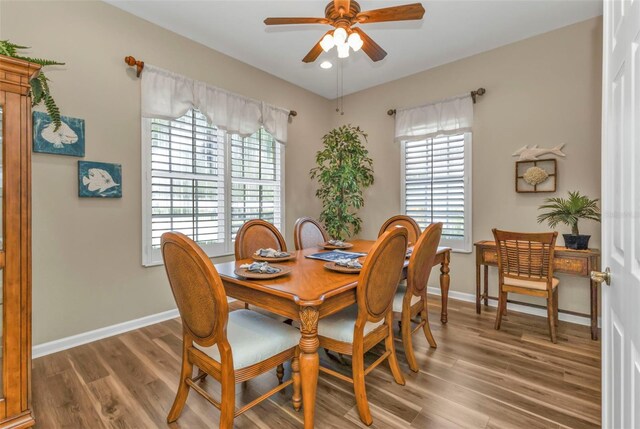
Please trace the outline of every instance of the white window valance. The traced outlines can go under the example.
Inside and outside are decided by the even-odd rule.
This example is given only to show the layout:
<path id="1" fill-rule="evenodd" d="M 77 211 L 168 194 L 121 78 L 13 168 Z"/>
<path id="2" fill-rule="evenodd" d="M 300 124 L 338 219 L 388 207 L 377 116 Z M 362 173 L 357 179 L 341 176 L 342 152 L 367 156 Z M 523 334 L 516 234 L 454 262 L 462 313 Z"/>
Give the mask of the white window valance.
<path id="1" fill-rule="evenodd" d="M 287 140 L 287 127 L 289 115 L 289 111 L 269 104 L 232 93 L 200 81 L 194 80 L 178 74 L 146 64 L 142 76 L 141 104 L 142 117 L 147 118 L 172 119 L 180 118 L 193 108 L 201 112 L 210 124 L 233 134 L 238 134 L 244 137 L 254 134 L 262 127 L 280 143 L 285 144 Z"/>
<path id="2" fill-rule="evenodd" d="M 473 120 L 473 103 L 469 94 L 417 107 L 397 110 L 395 120 L 395 141 L 415 141 L 442 135 L 458 134 L 471 131 Z"/>

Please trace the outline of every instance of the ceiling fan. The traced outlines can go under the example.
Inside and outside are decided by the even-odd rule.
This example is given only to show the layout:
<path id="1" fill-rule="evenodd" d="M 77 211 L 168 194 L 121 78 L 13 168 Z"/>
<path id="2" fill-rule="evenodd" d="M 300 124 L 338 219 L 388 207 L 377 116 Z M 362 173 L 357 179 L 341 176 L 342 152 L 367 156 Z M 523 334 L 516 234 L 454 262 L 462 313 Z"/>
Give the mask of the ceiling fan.
<path id="1" fill-rule="evenodd" d="M 419 3 L 397 6 L 361 12 L 360 5 L 354 0 L 334 0 L 325 7 L 325 18 L 306 18 L 294 17 L 266 18 L 263 22 L 267 25 L 307 24 L 319 24 L 330 25 L 335 28 L 328 31 L 303 59 L 304 63 L 314 62 L 323 51 L 327 52 L 336 46 L 339 59 L 348 57 L 350 48 L 355 52 L 361 49 L 375 62 L 383 59 L 388 54 L 360 28 L 353 25 L 382 22 L 412 20 L 421 20 L 426 9 Z"/>

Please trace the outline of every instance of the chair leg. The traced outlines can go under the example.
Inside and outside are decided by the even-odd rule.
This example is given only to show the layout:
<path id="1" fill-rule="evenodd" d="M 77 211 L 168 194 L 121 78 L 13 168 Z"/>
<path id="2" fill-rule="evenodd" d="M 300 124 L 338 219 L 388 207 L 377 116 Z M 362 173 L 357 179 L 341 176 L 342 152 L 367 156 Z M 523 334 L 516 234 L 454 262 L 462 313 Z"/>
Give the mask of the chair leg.
<path id="1" fill-rule="evenodd" d="M 423 308 L 421 312 L 422 321 L 424 321 L 423 330 L 426 338 L 431 348 L 437 348 L 437 344 L 435 340 L 431 331 L 428 316 L 428 310 L 426 294 L 425 292 L 425 296 L 421 299 L 423 299 Z"/>
<path id="2" fill-rule="evenodd" d="M 167 422 L 172 423 L 176 421 L 180 415 L 185 405 L 191 387 L 185 381 L 193 375 L 193 364 L 189 361 L 186 343 L 187 343 L 186 339 L 182 339 L 184 344 L 183 348 L 182 365 L 179 384 L 175 399 L 167 417 Z"/>
<path id="3" fill-rule="evenodd" d="M 555 320 L 555 325 L 559 327 L 559 319 L 558 315 L 559 309 L 559 296 L 558 289 L 557 286 L 554 290 L 554 300 Z"/>
<path id="4" fill-rule="evenodd" d="M 554 299 L 552 293 L 549 293 L 547 298 L 548 320 L 550 332 L 551 341 L 555 343 L 557 342 L 556 333 L 555 313 L 554 304 Z"/>
<path id="5" fill-rule="evenodd" d="M 277 366 L 276 373 L 278 379 L 278 383 L 280 386 L 283 382 L 284 374 L 284 368 L 283 364 L 280 364 Z"/>
<path id="6" fill-rule="evenodd" d="M 391 372 L 397 384 L 401 385 L 405 385 L 405 380 L 400 369 L 396 353 L 394 342 L 393 329 L 392 325 L 393 321 L 393 316 L 391 312 L 387 318 L 388 334 L 385 340 L 385 345 L 386 351 L 390 352 L 388 359 Z M 410 322 L 406 324 L 410 326 Z M 411 334 L 409 331 L 409 339 Z M 417 362 L 416 365 L 417 368 Z"/>
<path id="7" fill-rule="evenodd" d="M 371 415 L 366 393 L 364 370 L 364 353 L 360 353 L 352 355 L 352 362 L 353 380 L 355 396 L 357 404 L 357 407 L 361 421 L 368 426 L 372 424 L 373 420 Z"/>
<path id="8" fill-rule="evenodd" d="M 294 410 L 299 411 L 301 408 L 302 403 L 301 390 L 300 364 L 299 359 L 300 351 L 297 346 L 292 361 L 291 366 L 292 370 L 293 390 L 292 401 Z"/>
<path id="9" fill-rule="evenodd" d="M 495 324 L 495 329 L 498 330 L 500 329 L 503 314 L 504 308 L 504 303 L 506 302 L 507 298 L 507 293 L 500 290 L 499 295 L 499 299 Z"/>
<path id="10" fill-rule="evenodd" d="M 412 343 L 412 337 L 410 317 L 410 310 L 404 309 L 401 316 L 402 320 L 401 329 L 401 334 L 406 358 L 410 369 L 414 372 L 418 372 L 419 368 L 415 356 Z"/>
<path id="11" fill-rule="evenodd" d="M 223 367 L 222 373 L 223 372 L 221 384 L 220 419 L 219 429 L 233 429 L 235 412 L 235 382 L 233 370 L 229 370 Z"/>

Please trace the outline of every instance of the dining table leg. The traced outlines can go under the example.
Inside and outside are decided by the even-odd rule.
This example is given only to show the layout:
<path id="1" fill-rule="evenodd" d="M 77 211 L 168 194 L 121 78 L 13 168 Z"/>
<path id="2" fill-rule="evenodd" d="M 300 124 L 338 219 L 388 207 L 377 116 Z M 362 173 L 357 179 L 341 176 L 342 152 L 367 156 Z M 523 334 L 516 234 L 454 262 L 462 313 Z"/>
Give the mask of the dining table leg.
<path id="1" fill-rule="evenodd" d="M 318 331 L 318 325 L 319 313 L 316 307 L 309 306 L 303 307 L 299 311 L 301 336 L 299 345 L 301 354 L 299 360 L 302 390 L 302 401 L 304 417 L 304 429 L 312 429 L 314 426 L 314 419 L 317 387 L 319 371 L 319 359 L 318 350 L 319 346 Z"/>
<path id="2" fill-rule="evenodd" d="M 440 268 L 441 273 L 440 277 L 441 299 L 441 323 L 446 324 L 448 321 L 448 298 L 450 283 L 450 276 L 449 274 L 450 270 L 449 266 L 450 262 L 450 251 L 446 251 L 444 255 L 443 261 Z"/>

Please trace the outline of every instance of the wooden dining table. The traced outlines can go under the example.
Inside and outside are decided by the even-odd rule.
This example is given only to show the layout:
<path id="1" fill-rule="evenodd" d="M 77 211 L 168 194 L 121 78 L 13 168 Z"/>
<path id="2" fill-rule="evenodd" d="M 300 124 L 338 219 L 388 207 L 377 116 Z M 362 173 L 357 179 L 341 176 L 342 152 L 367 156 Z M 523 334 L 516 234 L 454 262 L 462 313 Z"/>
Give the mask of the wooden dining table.
<path id="1" fill-rule="evenodd" d="M 301 335 L 300 344 L 300 357 L 291 365 L 295 380 L 299 374 L 299 388 L 294 387 L 293 405 L 296 410 L 303 408 L 305 429 L 313 429 L 319 368 L 319 356 L 318 321 L 322 318 L 348 307 L 356 302 L 357 275 L 337 272 L 324 268 L 324 261 L 304 257 L 324 250 L 320 248 L 310 248 L 292 253 L 297 257 L 293 260 L 279 263 L 293 268 L 288 275 L 268 280 L 254 280 L 236 276 L 235 271 L 238 266 L 252 261 L 248 259 L 215 264 L 221 278 L 228 296 L 299 322 Z M 447 323 L 447 305 L 450 280 L 450 248 L 439 248 L 434 266 L 440 265 L 440 281 L 442 305 L 441 310 L 441 323 Z M 367 253 L 373 245 L 375 241 L 353 240 L 354 246 L 348 251 Z"/>

